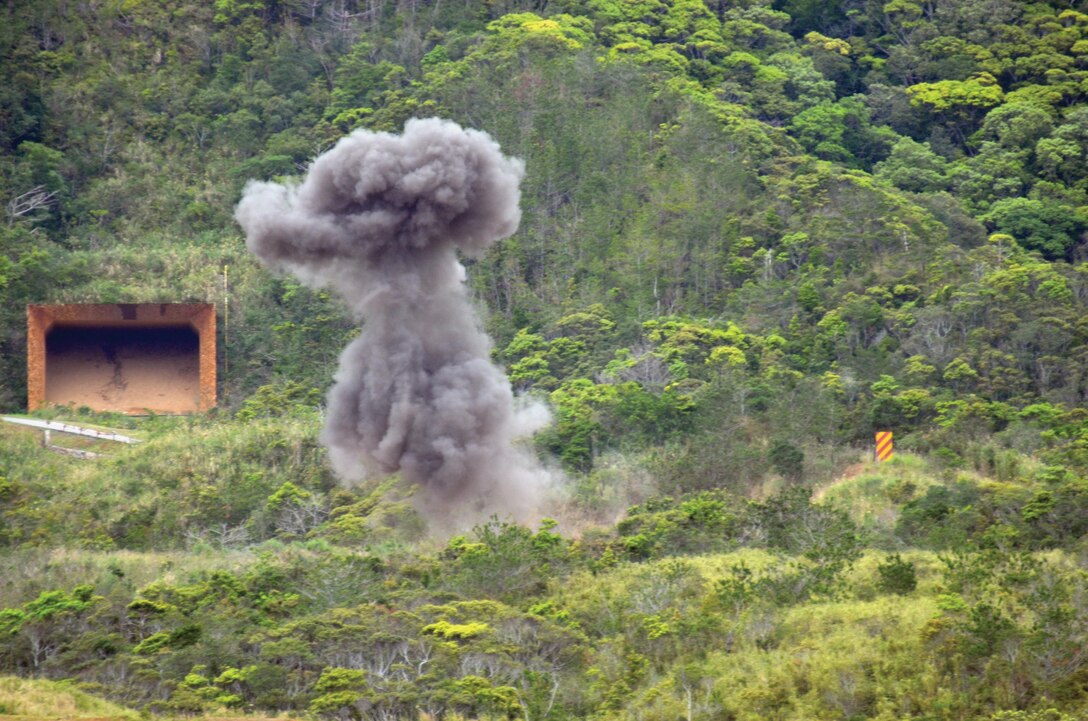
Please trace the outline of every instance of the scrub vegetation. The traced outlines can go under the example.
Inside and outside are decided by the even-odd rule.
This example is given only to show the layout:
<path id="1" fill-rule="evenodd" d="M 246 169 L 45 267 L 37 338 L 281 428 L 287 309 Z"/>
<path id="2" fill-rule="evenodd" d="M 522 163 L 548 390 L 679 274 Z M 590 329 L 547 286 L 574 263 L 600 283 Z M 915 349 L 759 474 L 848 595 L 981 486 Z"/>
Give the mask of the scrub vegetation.
<path id="1" fill-rule="evenodd" d="M 678 719 L 1070 721 L 1088 716 L 1088 115 L 1088 5 L 1080 1 L 956 0 L 560 0 L 549 2 L 405 0 L 42 0 L 5 3 L 0 16 L 0 409 L 25 410 L 24 305 L 42 302 L 216 302 L 221 406 L 205 416 L 132 418 L 67 407 L 36 414 L 128 430 L 144 441 L 83 461 L 49 452 L 32 429 L 0 427 L 0 714 L 31 717 L 282 714 L 328 719 Z M 566 479 L 529 527 L 497 517 L 452 537 L 433 538 L 413 504 L 413 489 L 397 476 L 341 487 L 317 438 L 338 353 L 359 331 L 336 298 L 261 269 L 231 218 L 247 179 L 293 183 L 312 159 L 354 129 L 400 132 L 408 118 L 433 116 L 485 131 L 525 166 L 519 231 L 466 264 L 470 293 L 515 391 L 549 405 L 554 422 L 531 441 L 539 459 Z M 871 460 L 874 432 L 894 430 L 896 455 L 885 463 Z"/>

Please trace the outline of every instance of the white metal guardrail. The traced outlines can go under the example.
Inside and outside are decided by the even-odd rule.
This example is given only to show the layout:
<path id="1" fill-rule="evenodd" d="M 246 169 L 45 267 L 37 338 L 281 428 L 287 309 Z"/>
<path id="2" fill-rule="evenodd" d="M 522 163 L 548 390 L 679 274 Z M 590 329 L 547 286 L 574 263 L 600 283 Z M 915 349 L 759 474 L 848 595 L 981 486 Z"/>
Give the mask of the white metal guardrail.
<path id="1" fill-rule="evenodd" d="M 47 431 L 55 431 L 92 437 L 103 440 L 109 440 L 129 444 L 140 443 L 139 439 L 114 433 L 87 428 L 76 425 L 52 421 L 45 421 L 33 419 L 27 419 L 8 417 L 0 417 L 0 419 L 6 422 L 38 428 Z"/>

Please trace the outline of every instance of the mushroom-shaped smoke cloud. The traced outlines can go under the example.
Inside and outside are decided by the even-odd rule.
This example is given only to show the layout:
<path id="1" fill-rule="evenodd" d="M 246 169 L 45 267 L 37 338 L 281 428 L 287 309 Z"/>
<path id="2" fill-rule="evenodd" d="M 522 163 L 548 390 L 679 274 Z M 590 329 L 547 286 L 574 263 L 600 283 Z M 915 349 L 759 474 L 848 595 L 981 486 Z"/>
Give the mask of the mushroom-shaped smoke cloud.
<path id="1" fill-rule="evenodd" d="M 424 511 L 452 526 L 493 512 L 527 519 L 548 476 L 514 441 L 548 422 L 543 408 L 517 407 L 507 378 L 489 359 L 490 343 L 469 303 L 455 250 L 474 256 L 515 231 L 520 219 L 518 184 L 524 173 L 521 161 L 504 156 L 488 134 L 436 119 L 408 121 L 402 135 L 356 131 L 315 160 L 300 186 L 250 182 L 234 216 L 246 232 L 248 248 L 268 267 L 289 271 L 310 285 L 335 289 L 365 323 L 361 335 L 345 348 L 328 400 L 328 419 L 322 435 L 336 473 L 347 481 L 396 472 L 422 489 L 420 504 Z"/>

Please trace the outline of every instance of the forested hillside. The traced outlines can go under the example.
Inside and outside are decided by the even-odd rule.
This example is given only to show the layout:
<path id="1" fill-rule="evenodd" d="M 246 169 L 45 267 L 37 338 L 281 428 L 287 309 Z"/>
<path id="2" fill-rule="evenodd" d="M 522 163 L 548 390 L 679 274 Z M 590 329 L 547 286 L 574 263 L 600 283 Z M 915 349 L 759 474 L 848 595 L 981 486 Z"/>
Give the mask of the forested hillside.
<path id="1" fill-rule="evenodd" d="M 48 453 L 28 430 L 0 429 L 0 579 L 0 671 L 73 681 L 120 704 L 159 712 L 286 711 L 340 718 L 865 719 L 1064 721 L 1088 716 L 1088 103 L 1088 3 L 1077 0 L 720 0 L 214 0 L 9 0 L 0 11 L 0 410 L 25 409 L 25 304 L 39 302 L 216 302 L 221 408 L 205 417 L 133 419 L 62 408 L 41 413 L 130 429 L 146 442 L 85 462 Z M 538 456 L 564 474 L 564 490 L 533 529 L 496 519 L 453 538 L 432 539 L 397 477 L 340 487 L 316 438 L 338 353 L 359 329 L 334 297 L 267 273 L 248 252 L 231 214 L 248 179 L 289 181 L 352 129 L 399 132 L 408 118 L 434 115 L 485 131 L 525 165 L 519 231 L 467 265 L 469 286 L 515 391 L 548 403 L 555 421 L 534 440 Z M 868 460 L 874 431 L 894 430 L 897 458 L 880 466 Z"/>

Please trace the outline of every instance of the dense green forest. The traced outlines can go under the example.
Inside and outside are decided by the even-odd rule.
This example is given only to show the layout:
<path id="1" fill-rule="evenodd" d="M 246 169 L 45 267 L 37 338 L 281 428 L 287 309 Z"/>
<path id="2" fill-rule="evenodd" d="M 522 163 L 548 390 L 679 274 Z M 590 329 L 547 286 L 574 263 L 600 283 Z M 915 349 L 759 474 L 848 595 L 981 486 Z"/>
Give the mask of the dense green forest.
<path id="1" fill-rule="evenodd" d="M 145 441 L 87 462 L 49 453 L 29 429 L 0 428 L 0 674 L 57 681 L 130 708 L 172 715 L 252 711 L 344 719 L 820 719 L 1066 721 L 1088 717 L 1088 102 L 1088 3 L 1081 0 L 457 0 L 7 0 L 0 10 L 0 410 L 25 410 L 25 304 L 39 302 L 216 302 L 221 407 L 205 416 L 129 418 L 67 408 L 38 413 L 127 429 Z M 336 482 L 317 438 L 338 353 L 359 330 L 335 297 L 268 273 L 248 254 L 231 214 L 248 179 L 288 181 L 354 128 L 399 132 L 407 118 L 437 116 L 486 131 L 526 165 L 520 230 L 466 266 L 474 299 L 515 390 L 549 404 L 554 423 L 534 439 L 536 453 L 566 481 L 532 528 L 499 517 L 452 538 L 432 538 L 397 477 L 346 488 Z M 874 431 L 894 430 L 897 454 L 889 463 L 869 461 Z"/>

